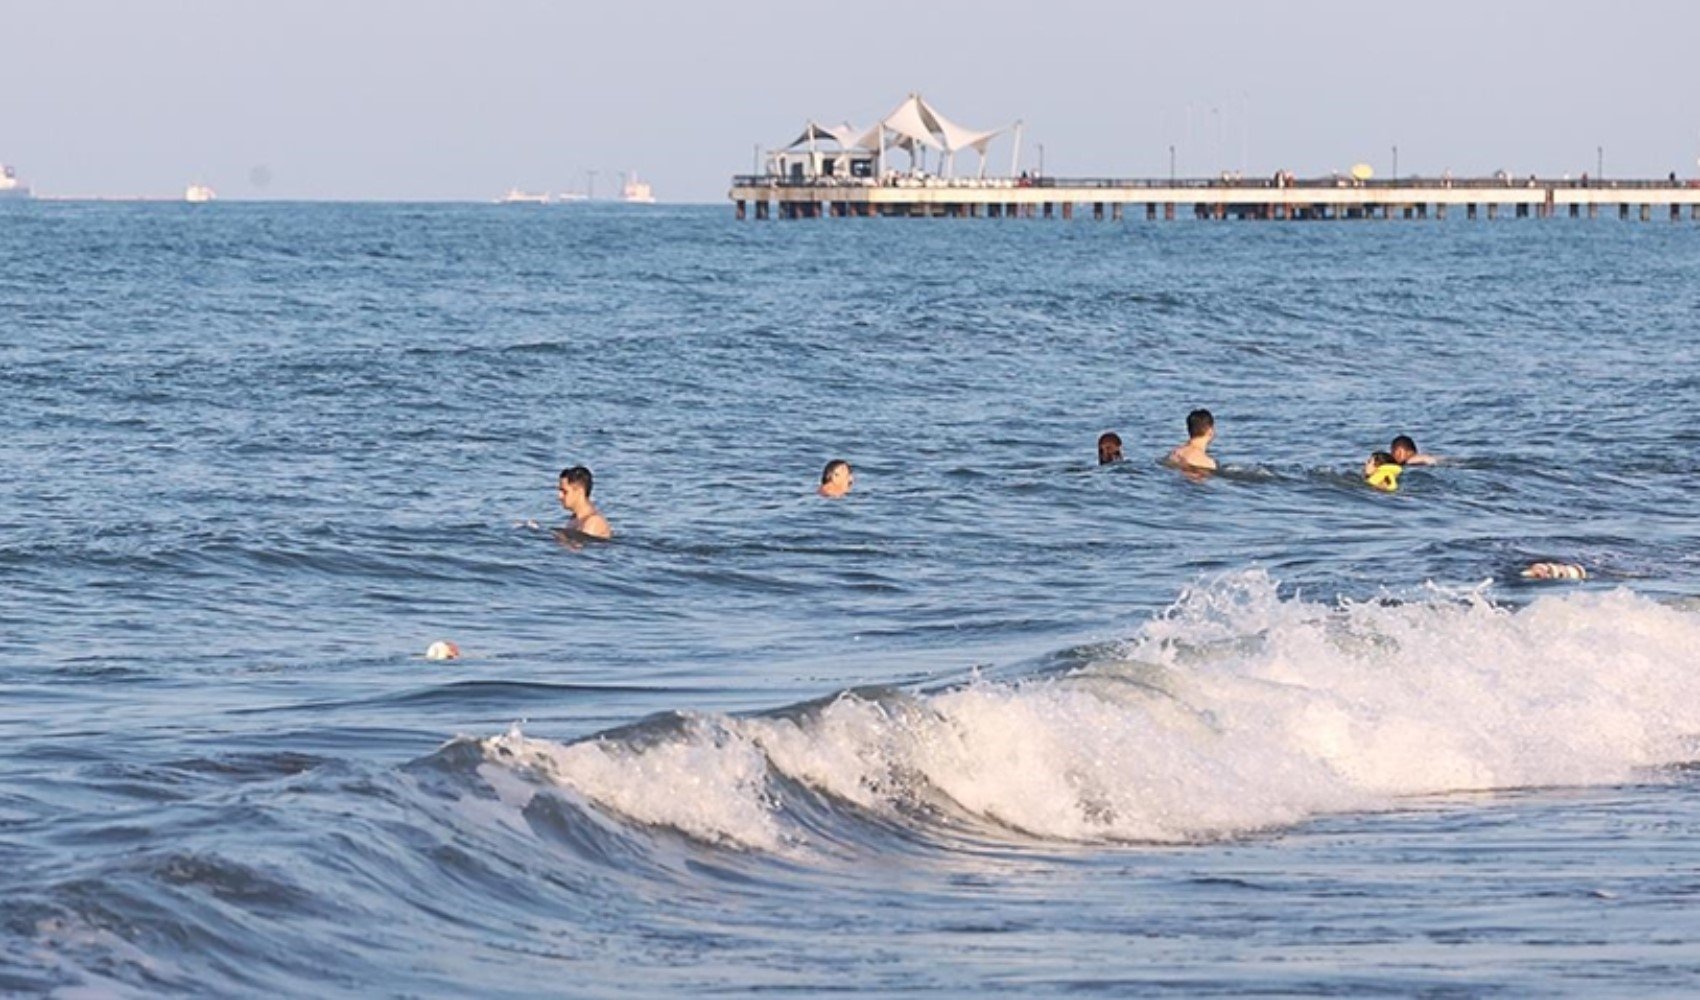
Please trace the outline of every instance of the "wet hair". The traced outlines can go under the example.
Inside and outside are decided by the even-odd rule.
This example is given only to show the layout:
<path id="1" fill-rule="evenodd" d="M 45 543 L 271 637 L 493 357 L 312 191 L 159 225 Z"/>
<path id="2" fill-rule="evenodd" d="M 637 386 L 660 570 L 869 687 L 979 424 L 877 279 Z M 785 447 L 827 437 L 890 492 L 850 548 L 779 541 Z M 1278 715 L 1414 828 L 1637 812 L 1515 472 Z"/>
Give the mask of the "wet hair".
<path id="1" fill-rule="evenodd" d="M 593 475 L 587 467 L 579 465 L 562 470 L 559 477 L 561 482 L 582 485 L 586 499 L 590 497 L 593 486 Z"/>
<path id="2" fill-rule="evenodd" d="M 1370 460 L 1373 465 L 1378 466 L 1398 464 L 1392 455 L 1386 452 L 1376 451 L 1370 456 Z"/>
<path id="3" fill-rule="evenodd" d="M 841 467 L 848 469 L 848 463 L 842 459 L 834 459 L 827 462 L 823 470 L 821 477 L 821 484 L 825 485 L 829 483 L 835 471 Z"/>
<path id="4" fill-rule="evenodd" d="M 1188 414 L 1186 421 L 1187 429 L 1189 437 L 1194 438 L 1200 437 L 1214 427 L 1214 418 L 1208 409 L 1196 409 Z"/>
<path id="5" fill-rule="evenodd" d="M 1098 439 L 1097 446 L 1099 464 L 1108 464 L 1122 458 L 1122 440 L 1115 432 L 1104 432 Z"/>
<path id="6" fill-rule="evenodd" d="M 1396 452 L 1403 450 L 1407 450 L 1414 454 L 1419 452 L 1414 440 L 1410 436 L 1404 435 L 1399 435 L 1392 440 L 1389 451 Z"/>

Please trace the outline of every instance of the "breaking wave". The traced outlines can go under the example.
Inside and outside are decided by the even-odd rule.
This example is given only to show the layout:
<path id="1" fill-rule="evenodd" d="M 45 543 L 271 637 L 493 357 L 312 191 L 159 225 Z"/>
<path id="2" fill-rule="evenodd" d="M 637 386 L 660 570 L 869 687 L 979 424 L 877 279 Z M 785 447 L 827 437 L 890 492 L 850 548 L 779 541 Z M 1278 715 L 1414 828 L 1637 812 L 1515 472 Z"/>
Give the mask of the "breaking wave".
<path id="1" fill-rule="evenodd" d="M 544 791 L 615 823 L 674 830 L 706 843 L 783 853 L 812 853 L 855 838 L 832 827 L 862 820 L 921 836 L 998 836 L 1074 842 L 1184 842 L 1224 838 L 1292 824 L 1326 813 L 1391 808 L 1407 797 L 1464 791 L 1625 782 L 1700 756 L 1700 614 L 1624 591 L 1566 591 L 1513 609 L 1477 592 L 1429 592 L 1417 601 L 1321 602 L 1282 596 L 1268 576 L 1252 571 L 1194 588 L 1131 638 L 1084 666 L 1003 683 L 982 679 L 936 691 L 858 690 L 781 710 L 745 716 L 677 712 L 565 745 L 513 731 L 478 741 L 478 772 L 517 806 Z"/>

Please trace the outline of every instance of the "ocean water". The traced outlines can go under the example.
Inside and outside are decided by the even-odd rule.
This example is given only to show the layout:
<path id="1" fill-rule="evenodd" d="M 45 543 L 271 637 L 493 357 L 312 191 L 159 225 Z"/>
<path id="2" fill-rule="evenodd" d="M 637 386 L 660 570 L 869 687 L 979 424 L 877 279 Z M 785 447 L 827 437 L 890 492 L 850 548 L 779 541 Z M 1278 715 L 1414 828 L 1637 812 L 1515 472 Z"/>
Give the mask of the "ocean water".
<path id="1" fill-rule="evenodd" d="M 1691 223 L 1547 220 L 1290 224 L 840 220 L 736 224 L 728 207 L 36 204 L 0 214 L 0 993 L 31 995 L 974 995 L 1676 995 L 1700 988 L 1700 234 Z M 576 545 L 522 523 L 560 524 L 555 473 L 587 463 L 616 540 Z M 1446 460 L 1386 496 L 1358 483 L 1357 465 L 1401 431 Z M 1222 474 L 1196 482 L 1158 465 L 1196 405 L 1216 413 Z M 811 492 L 828 457 L 854 464 L 855 492 L 836 502 Z M 1535 559 L 1585 564 L 1588 582 L 1527 583 L 1517 571 Z M 1130 460 L 1097 468 L 1093 440 L 1113 428 Z M 437 639 L 459 643 L 462 660 L 424 659 Z"/>

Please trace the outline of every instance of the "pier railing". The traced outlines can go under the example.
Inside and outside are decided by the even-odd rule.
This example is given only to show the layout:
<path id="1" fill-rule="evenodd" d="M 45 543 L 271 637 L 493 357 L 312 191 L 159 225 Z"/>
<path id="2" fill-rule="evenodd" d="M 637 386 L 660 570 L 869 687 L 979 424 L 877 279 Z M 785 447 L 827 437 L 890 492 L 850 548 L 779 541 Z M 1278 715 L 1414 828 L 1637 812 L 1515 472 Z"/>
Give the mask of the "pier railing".
<path id="1" fill-rule="evenodd" d="M 1466 178 L 1426 177 L 1375 178 L 1363 180 L 1347 177 L 1299 178 L 1278 179 L 1273 177 L 1167 178 L 1062 178 L 1058 177 L 994 178 L 889 177 L 882 181 L 871 178 L 822 177 L 798 179 L 772 175 L 736 175 L 731 183 L 738 188 L 800 189 L 841 188 L 1007 189 L 1132 190 L 1205 190 L 1217 188 L 1288 190 L 1294 189 L 1435 190 L 1500 190 L 1526 188 L 1548 188 L 1589 190 L 1674 190 L 1700 188 L 1700 180 L 1513 177 Z"/>

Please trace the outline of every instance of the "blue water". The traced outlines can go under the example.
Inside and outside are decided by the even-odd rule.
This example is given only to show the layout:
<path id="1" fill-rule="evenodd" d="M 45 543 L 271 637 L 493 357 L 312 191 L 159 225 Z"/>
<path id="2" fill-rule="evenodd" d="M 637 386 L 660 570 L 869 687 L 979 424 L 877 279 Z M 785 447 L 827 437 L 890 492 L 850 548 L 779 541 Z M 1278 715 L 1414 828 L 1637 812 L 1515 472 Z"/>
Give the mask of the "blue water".
<path id="1" fill-rule="evenodd" d="M 1700 990 L 1700 491 L 1700 236 L 1690 224 L 1549 220 L 1304 224 L 847 220 L 737 224 L 728 208 L 34 204 L 0 215 L 0 993 L 338 995 L 966 994 L 1674 994 Z M 521 523 L 560 524 L 555 473 L 588 464 L 615 541 L 577 546 Z M 1385 496 L 1358 483 L 1355 468 L 1400 431 L 1447 460 Z M 1195 482 L 1157 465 L 1197 405 L 1216 413 L 1223 474 Z M 854 464 L 855 492 L 831 503 L 812 494 L 828 457 Z M 1520 581 L 1535 559 L 1583 563 L 1583 584 Z M 1094 439 L 1118 430 L 1130 461 L 1096 468 Z M 463 660 L 424 660 L 437 639 L 458 642 Z"/>

